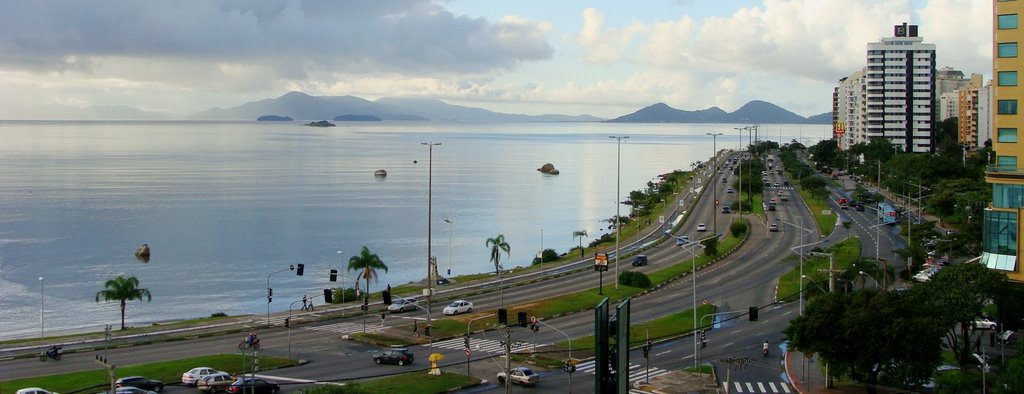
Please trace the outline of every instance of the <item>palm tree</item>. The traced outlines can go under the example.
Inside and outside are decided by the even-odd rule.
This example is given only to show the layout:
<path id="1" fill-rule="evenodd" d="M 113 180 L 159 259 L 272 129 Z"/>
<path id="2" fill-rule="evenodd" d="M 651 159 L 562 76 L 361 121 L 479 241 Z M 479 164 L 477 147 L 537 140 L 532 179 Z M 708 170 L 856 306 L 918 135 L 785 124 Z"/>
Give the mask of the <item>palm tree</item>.
<path id="1" fill-rule="evenodd" d="M 503 251 L 510 257 L 510 245 L 506 242 L 503 234 L 500 234 L 495 237 L 487 239 L 485 245 L 491 248 L 490 260 L 494 263 L 495 269 L 500 281 L 499 290 L 499 303 L 501 308 L 503 308 L 503 283 L 502 268 L 500 262 L 500 252 Z"/>
<path id="2" fill-rule="evenodd" d="M 139 280 L 134 276 L 126 278 L 118 275 L 116 278 L 108 280 L 104 283 L 104 290 L 96 292 L 96 302 L 99 302 L 101 298 L 107 302 L 116 300 L 120 302 L 121 322 L 121 330 L 125 330 L 125 319 L 126 305 L 127 301 L 136 300 L 142 300 L 144 296 L 148 302 L 151 302 L 151 294 L 148 289 L 138 288 Z"/>
<path id="3" fill-rule="evenodd" d="M 578 230 L 573 232 L 572 236 L 574 237 L 572 238 L 579 238 L 579 244 L 581 255 L 581 260 L 584 256 L 584 250 L 582 246 L 582 240 L 584 237 L 588 237 L 588 232 L 584 229 L 582 230 Z"/>
<path id="4" fill-rule="evenodd" d="M 387 272 L 389 267 L 375 254 L 371 253 L 367 246 L 363 246 L 359 254 L 350 258 L 347 268 L 348 271 L 363 271 L 357 276 L 357 280 L 361 277 L 366 280 L 366 298 L 370 292 L 369 284 L 371 277 L 375 283 L 378 279 L 377 270 L 381 269 Z"/>

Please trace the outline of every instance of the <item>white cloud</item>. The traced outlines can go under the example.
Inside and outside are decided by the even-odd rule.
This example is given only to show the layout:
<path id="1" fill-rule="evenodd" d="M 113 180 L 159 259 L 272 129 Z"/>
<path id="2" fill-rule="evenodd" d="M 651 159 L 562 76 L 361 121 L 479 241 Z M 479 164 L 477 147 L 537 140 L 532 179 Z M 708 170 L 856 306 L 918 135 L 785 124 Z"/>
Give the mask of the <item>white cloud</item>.
<path id="1" fill-rule="evenodd" d="M 605 15 L 593 7 L 582 10 L 583 26 L 577 35 L 575 41 L 582 51 L 584 61 L 590 63 L 612 63 L 620 60 L 623 53 L 628 47 L 636 35 L 643 33 L 644 29 L 643 24 L 633 23 L 622 29 L 608 29 L 604 27 Z"/>

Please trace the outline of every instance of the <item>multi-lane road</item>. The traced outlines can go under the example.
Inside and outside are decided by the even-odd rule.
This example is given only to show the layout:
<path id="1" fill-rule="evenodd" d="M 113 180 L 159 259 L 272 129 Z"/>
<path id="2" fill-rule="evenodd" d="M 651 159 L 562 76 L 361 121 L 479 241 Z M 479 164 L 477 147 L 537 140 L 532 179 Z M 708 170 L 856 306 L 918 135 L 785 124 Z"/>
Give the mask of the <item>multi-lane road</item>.
<path id="1" fill-rule="evenodd" d="M 731 371 L 732 380 L 753 388 L 764 387 L 767 392 L 786 392 L 791 389 L 780 375 L 779 350 L 782 329 L 798 312 L 796 303 L 774 304 L 788 294 L 775 294 L 776 279 L 793 268 L 791 260 L 784 261 L 797 245 L 831 242 L 814 231 L 799 230 L 796 223 L 813 228 L 813 218 L 797 193 L 787 186 L 766 188 L 766 199 L 781 189 L 791 198 L 779 203 L 777 211 L 767 212 L 767 220 L 747 214 L 751 231 L 744 244 L 729 256 L 699 271 L 695 277 L 686 277 L 633 300 L 631 318 L 633 325 L 691 308 L 693 303 L 711 302 L 722 312 L 745 313 L 750 306 L 761 308 L 758 322 L 748 322 L 745 316 L 716 325 L 708 334 L 708 346 L 701 351 L 703 361 L 714 364 L 723 380 L 726 357 L 748 356 L 755 359 L 747 368 Z M 346 381 L 425 368 L 429 350 L 446 355 L 442 364 L 455 372 L 466 373 L 466 357 L 461 336 L 411 348 L 418 358 L 413 367 L 381 366 L 371 363 L 371 354 L 379 348 L 342 339 L 345 335 L 365 330 L 360 316 L 284 328 L 260 329 L 264 354 L 288 355 L 308 361 L 301 366 L 271 371 L 272 380 L 297 383 L 296 387 L 310 381 Z M 466 298 L 475 303 L 475 311 L 494 311 L 503 299 L 505 305 L 524 305 L 537 300 L 597 287 L 599 280 L 590 260 L 532 275 L 506 278 L 499 296 L 496 281 L 468 290 L 445 289 L 440 294 L 447 299 Z M 725 232 L 737 213 L 723 214 L 714 201 L 728 202 L 737 198 L 726 190 L 737 178 L 726 169 L 722 174 L 709 166 L 680 194 L 689 215 L 674 235 L 697 239 L 711 234 L 716 220 L 719 233 Z M 209 354 L 236 352 L 242 334 L 235 333 L 109 349 L 108 359 L 124 365 Z M 634 381 L 695 365 L 695 346 L 692 337 L 658 343 L 646 361 L 638 351 L 631 354 Z M 567 335 L 574 338 L 593 334 L 593 314 L 584 312 L 545 320 L 539 332 L 513 327 L 513 339 L 525 348 L 563 341 Z M 60 363 L 41 363 L 33 359 L 9 359 L 0 361 L 0 380 L 95 368 L 94 352 L 69 353 Z M 649 239 L 638 241 L 650 261 L 646 267 L 631 267 L 624 251 L 618 270 L 653 271 L 691 258 L 691 252 L 678 247 L 672 239 L 652 245 L 651 240 L 662 237 L 662 228 L 651 228 Z M 472 334 L 470 373 L 493 381 L 501 363 L 498 330 Z M 423 310 L 399 315 L 389 315 L 381 328 L 379 315 L 368 316 L 366 331 L 388 330 L 395 326 L 406 326 L 410 320 L 426 318 Z M 541 391 L 564 392 L 571 375 L 560 370 L 542 371 Z M 592 364 L 583 363 L 571 377 L 574 391 L 593 392 Z M 772 358 L 762 359 L 759 347 L 765 339 L 772 345 Z M 605 289 L 615 285 L 611 269 L 604 280 Z M 432 310 L 435 319 L 446 302 L 434 302 Z M 769 182 L 783 184 L 783 175 L 769 174 Z M 779 232 L 768 232 L 768 222 L 781 224 Z M 704 223 L 710 228 L 705 234 L 696 231 L 698 223 Z M 851 212 L 855 222 L 867 220 Z M 588 349 L 594 344 L 573 344 Z M 727 184 L 720 183 L 721 177 L 727 177 Z M 176 392 L 180 388 L 168 388 L 168 392 Z M 666 216 L 669 221 L 678 213 Z"/>

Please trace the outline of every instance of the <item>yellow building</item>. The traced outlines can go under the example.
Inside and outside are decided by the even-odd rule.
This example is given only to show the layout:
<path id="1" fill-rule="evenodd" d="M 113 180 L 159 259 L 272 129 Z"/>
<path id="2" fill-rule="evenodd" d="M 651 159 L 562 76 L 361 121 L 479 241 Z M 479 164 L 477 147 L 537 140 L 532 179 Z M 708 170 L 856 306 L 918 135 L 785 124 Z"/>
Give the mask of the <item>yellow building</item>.
<path id="1" fill-rule="evenodd" d="M 1020 24 L 1020 16 L 1024 10 L 1024 0 L 993 0 L 993 64 L 995 112 L 993 116 L 993 148 L 995 152 L 995 162 L 986 172 L 986 181 L 993 186 L 993 197 L 991 205 L 986 209 L 983 239 L 983 252 L 981 260 L 988 268 L 1005 272 L 1011 281 L 1024 282 L 1020 261 L 1021 223 L 1019 217 L 1024 211 L 1024 173 L 1021 166 L 1024 162 L 1024 144 L 1019 135 L 1024 129 L 1024 118 L 1018 110 L 1018 102 L 1024 99 L 1024 90 L 1018 82 L 1019 75 L 1024 69 L 1024 59 L 1020 58 L 1019 49 L 1024 37 Z"/>

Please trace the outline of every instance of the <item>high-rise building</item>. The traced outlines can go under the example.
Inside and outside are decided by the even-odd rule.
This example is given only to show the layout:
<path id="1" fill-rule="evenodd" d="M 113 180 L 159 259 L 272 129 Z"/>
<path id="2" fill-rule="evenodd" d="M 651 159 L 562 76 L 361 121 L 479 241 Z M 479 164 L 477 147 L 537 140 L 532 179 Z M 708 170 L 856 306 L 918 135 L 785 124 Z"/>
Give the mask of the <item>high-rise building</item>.
<path id="1" fill-rule="evenodd" d="M 1024 10 L 1024 1 L 993 0 L 993 74 L 995 80 L 992 89 L 995 104 L 993 119 L 993 149 L 995 153 L 995 163 L 986 171 L 986 182 L 992 184 L 993 195 L 991 205 L 986 208 L 984 216 L 983 249 L 981 260 L 988 268 L 1005 272 L 1011 281 L 1024 282 L 1024 277 L 1020 265 L 1021 222 L 1019 217 L 1024 207 L 1024 172 L 1018 163 L 1024 155 L 1024 147 L 1019 140 L 1019 133 L 1024 127 L 1024 120 L 1018 110 L 1018 102 L 1024 95 L 1024 90 L 1019 86 L 1018 76 L 1024 69 L 1024 61 L 1019 55 L 1019 47 L 1024 38 L 1019 22 L 1019 16 Z"/>
<path id="2" fill-rule="evenodd" d="M 936 101 L 935 44 L 924 44 L 923 38 L 918 36 L 918 26 L 905 24 L 894 26 L 894 37 L 882 37 L 880 42 L 867 43 L 867 65 L 865 78 L 866 92 L 866 126 L 865 135 L 867 139 L 886 138 L 903 152 L 931 152 L 934 148 L 933 133 L 935 125 L 935 112 L 933 108 Z"/>
<path id="3" fill-rule="evenodd" d="M 833 137 L 837 139 L 840 148 L 845 150 L 860 142 L 865 142 L 863 117 L 864 71 L 860 70 L 847 77 L 841 79 L 833 94 Z"/>
<path id="4" fill-rule="evenodd" d="M 976 78 L 972 77 L 971 81 L 967 86 L 956 91 L 957 105 L 955 115 L 958 119 L 958 143 L 972 150 L 981 147 L 991 137 L 991 114 L 992 108 L 991 97 L 991 86 L 981 86 L 981 78 L 979 74 Z"/>

